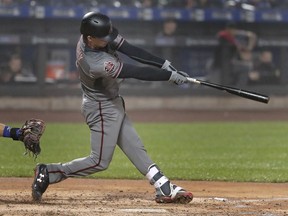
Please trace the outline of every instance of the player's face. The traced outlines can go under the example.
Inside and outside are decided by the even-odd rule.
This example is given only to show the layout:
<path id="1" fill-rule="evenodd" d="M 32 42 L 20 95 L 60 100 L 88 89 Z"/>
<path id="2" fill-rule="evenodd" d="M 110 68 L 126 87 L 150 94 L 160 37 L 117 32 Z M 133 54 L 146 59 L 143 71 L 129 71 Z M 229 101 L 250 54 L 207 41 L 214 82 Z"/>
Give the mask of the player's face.
<path id="1" fill-rule="evenodd" d="M 108 42 L 102 39 L 96 38 L 97 37 L 88 36 L 88 46 L 94 49 L 97 49 L 106 47 L 106 46 Z"/>

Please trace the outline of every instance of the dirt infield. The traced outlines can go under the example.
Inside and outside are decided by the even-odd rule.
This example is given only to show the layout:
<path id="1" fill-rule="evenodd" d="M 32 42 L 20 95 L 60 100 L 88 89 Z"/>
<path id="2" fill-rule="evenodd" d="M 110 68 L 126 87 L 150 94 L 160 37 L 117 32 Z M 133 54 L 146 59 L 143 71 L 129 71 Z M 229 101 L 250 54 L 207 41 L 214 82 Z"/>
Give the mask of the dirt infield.
<path id="1" fill-rule="evenodd" d="M 88 179 L 69 179 L 65 181 L 54 185 L 50 185 L 47 191 L 43 196 L 42 203 L 36 204 L 31 201 L 31 184 L 32 178 L 2 178 L 0 181 L 0 209 L 1 215 L 65 215 L 69 216 L 73 215 L 78 216 L 91 215 L 124 216 L 136 215 L 140 216 L 175 215 L 179 216 L 200 215 L 222 215 L 257 215 L 261 216 L 288 215 L 288 194 L 287 190 L 288 184 L 239 183 L 219 182 L 203 182 L 176 181 L 174 182 L 194 192 L 194 200 L 190 203 L 185 205 L 165 204 L 157 204 L 153 201 L 154 193 L 154 189 L 148 184 L 146 180 L 110 180 Z"/>
<path id="2" fill-rule="evenodd" d="M 170 215 L 184 216 L 193 215 L 246 215 L 277 216 L 288 215 L 288 183 L 277 184 L 261 183 L 243 183 L 221 182 L 189 181 L 176 181 L 174 182 L 193 192 L 194 198 L 192 202 L 186 205 L 164 204 L 157 204 L 153 201 L 154 195 L 154 189 L 150 186 L 146 180 L 112 180 L 76 178 L 74 179 L 69 179 L 58 184 L 50 185 L 43 197 L 43 201 L 39 204 L 33 203 L 31 197 L 31 191 L 32 175 L 31 178 L 0 178 L 0 215 L 70 215 L 80 216 L 85 215 L 130 216 L 131 215 L 146 216 L 151 215 L 155 216 Z M 129 111 L 130 118 L 135 122 L 156 121 L 166 122 L 213 121 L 246 121 L 275 120 L 284 121 L 288 120 L 287 110 L 261 111 L 195 111 L 191 110 L 183 111 L 162 110 L 160 113 L 154 110 L 146 111 Z M 23 122 L 23 119 L 34 117 L 43 119 L 47 122 L 74 122 L 83 121 L 82 116 L 77 112 L 56 113 L 33 111 L 9 111 L 1 110 L 1 122 Z"/>

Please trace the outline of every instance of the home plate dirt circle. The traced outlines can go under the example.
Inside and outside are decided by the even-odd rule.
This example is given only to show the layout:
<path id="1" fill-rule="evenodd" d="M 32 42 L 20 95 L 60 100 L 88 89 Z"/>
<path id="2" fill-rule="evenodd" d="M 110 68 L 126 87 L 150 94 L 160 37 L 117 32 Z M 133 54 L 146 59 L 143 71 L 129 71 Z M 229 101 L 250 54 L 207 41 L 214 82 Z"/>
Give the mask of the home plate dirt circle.
<path id="1" fill-rule="evenodd" d="M 223 215 L 262 215 L 277 216 L 288 215 L 288 183 L 249 183 L 217 182 L 195 181 L 173 181 L 186 188 L 194 193 L 194 198 L 192 202 L 188 204 L 157 204 L 154 200 L 154 188 L 145 180 L 127 180 L 119 179 L 115 180 L 79 178 L 71 178 L 57 184 L 50 185 L 44 195 L 41 203 L 33 203 L 31 195 L 31 184 L 34 178 L 0 178 L 0 209 L 1 215 L 62 215 L 88 216 L 92 215 L 119 216 L 129 216 L 135 215 L 139 216 L 166 215 L 170 216 L 210 215 L 222 216 Z"/>

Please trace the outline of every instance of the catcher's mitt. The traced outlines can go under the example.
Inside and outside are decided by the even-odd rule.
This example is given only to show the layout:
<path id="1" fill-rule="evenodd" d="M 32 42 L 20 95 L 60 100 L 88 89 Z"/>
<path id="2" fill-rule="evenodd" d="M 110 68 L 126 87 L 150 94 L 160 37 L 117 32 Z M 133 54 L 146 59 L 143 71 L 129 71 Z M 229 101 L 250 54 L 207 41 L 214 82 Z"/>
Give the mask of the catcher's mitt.
<path id="1" fill-rule="evenodd" d="M 29 119 L 31 120 L 27 120 L 24 125 L 20 128 L 20 133 L 19 140 L 23 142 L 26 150 L 25 154 L 29 153 L 31 152 L 35 158 L 39 155 L 41 151 L 40 144 L 40 139 L 45 129 L 45 124 L 43 120 L 37 119 Z"/>

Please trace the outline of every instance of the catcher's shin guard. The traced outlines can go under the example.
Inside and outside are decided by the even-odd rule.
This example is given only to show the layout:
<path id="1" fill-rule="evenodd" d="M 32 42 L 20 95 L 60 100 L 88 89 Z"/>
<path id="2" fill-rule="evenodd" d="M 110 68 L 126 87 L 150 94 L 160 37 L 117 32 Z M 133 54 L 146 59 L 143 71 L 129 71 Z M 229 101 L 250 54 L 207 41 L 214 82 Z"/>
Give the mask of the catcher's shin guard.
<path id="1" fill-rule="evenodd" d="M 34 201 L 39 202 L 41 201 L 42 197 L 42 195 L 46 190 L 49 185 L 49 176 L 47 168 L 48 167 L 44 164 L 38 164 L 35 168 L 35 175 L 34 180 L 32 184 L 32 197 Z"/>
<path id="2" fill-rule="evenodd" d="M 150 181 L 150 184 L 154 185 L 156 189 L 156 196 L 155 201 L 158 203 L 178 203 L 185 204 L 191 202 L 193 198 L 193 194 L 176 185 L 172 184 L 167 177 L 163 175 L 156 165 L 151 165 L 153 166 L 150 166 L 149 170 L 146 176 Z"/>

